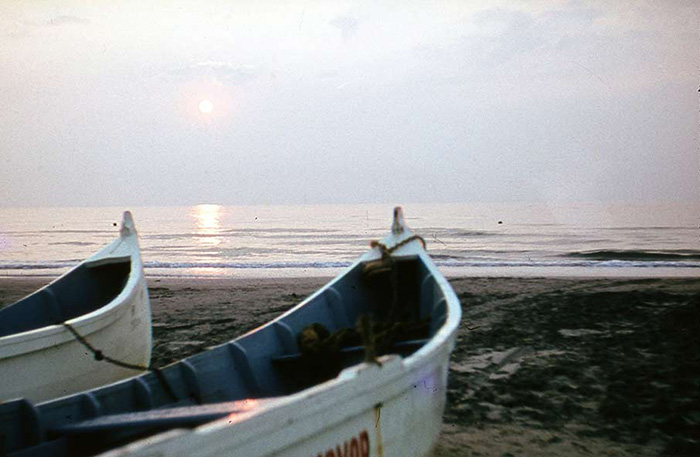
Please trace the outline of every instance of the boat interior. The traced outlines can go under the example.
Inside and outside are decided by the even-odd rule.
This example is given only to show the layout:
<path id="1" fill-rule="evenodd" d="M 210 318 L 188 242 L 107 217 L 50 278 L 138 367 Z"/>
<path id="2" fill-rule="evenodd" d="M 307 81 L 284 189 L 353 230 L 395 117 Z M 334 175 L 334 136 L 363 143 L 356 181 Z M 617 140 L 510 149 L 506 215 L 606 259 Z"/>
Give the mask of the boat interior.
<path id="1" fill-rule="evenodd" d="M 0 337 L 16 334 L 61 323 L 96 310 L 110 303 L 125 287 L 131 268 L 130 257 L 107 263 L 83 263 L 56 281 L 19 301 L 0 310 Z"/>
<path id="2" fill-rule="evenodd" d="M 390 265 L 361 263 L 297 308 L 264 326 L 232 341 L 158 370 L 104 387 L 37 405 L 22 399 L 0 404 L 0 434 L 5 435 L 0 455 L 16 456 L 33 455 L 92 455 L 129 442 L 173 428 L 190 428 L 232 414 L 250 410 L 282 396 L 297 392 L 337 376 L 343 369 L 380 355 L 391 353 L 406 357 L 422 347 L 446 323 L 448 303 L 435 279 L 419 256 L 392 258 Z"/>

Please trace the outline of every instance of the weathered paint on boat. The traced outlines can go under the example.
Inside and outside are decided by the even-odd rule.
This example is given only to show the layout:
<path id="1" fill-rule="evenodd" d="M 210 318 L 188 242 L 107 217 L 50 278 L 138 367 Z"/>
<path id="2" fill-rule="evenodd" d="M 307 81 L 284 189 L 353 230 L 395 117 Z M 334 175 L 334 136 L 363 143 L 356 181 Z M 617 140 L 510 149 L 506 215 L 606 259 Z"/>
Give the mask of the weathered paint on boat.
<path id="1" fill-rule="evenodd" d="M 22 397 L 38 403 L 114 382 L 143 372 L 97 360 L 62 323 L 68 323 L 93 346 L 108 356 L 127 363 L 145 366 L 149 364 L 151 353 L 151 316 L 149 300 L 135 227 L 130 213 L 125 212 L 120 233 L 116 240 L 47 286 L 0 311 L 0 401 Z"/>
<path id="2" fill-rule="evenodd" d="M 360 457 L 425 456 L 430 452 L 439 434 L 445 402 L 449 357 L 453 348 L 462 308 L 450 285 L 438 271 L 420 243 L 404 225 L 400 209 L 396 210 L 392 234 L 382 241 L 387 247 L 399 246 L 392 254 L 401 275 L 399 298 L 415 304 L 421 318 L 430 318 L 429 339 L 398 342 L 389 355 L 380 356 L 377 362 L 358 360 L 352 347 L 336 356 L 348 357 L 338 375 L 310 387 L 300 386 L 294 382 L 298 351 L 296 336 L 309 324 L 317 321 L 333 331 L 353 326 L 360 315 L 369 312 L 383 295 L 362 280 L 365 266 L 383 257 L 378 247 L 371 250 L 346 271 L 289 312 L 238 339 L 165 368 L 158 377 L 154 372 L 92 391 L 35 406 L 22 401 L 0 406 L 0 432 L 8 437 L 5 451 L 11 456 L 29 452 L 38 455 L 171 456 L 246 456 Z"/>

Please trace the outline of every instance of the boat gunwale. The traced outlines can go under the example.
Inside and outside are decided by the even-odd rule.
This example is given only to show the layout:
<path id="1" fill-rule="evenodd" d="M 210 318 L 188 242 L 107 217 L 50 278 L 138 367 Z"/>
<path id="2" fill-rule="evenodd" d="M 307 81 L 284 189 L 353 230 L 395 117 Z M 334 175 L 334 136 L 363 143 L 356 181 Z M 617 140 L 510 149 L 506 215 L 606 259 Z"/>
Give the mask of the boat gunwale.
<path id="1" fill-rule="evenodd" d="M 148 455 L 158 451 L 151 446 L 166 446 L 158 450 L 169 456 L 167 446 L 177 446 L 180 455 L 188 455 L 188 450 L 195 450 L 202 455 L 206 455 L 201 447 L 210 441 L 216 441 L 220 448 L 242 448 L 255 445 L 263 434 L 268 441 L 275 441 L 275 448 L 265 449 L 267 453 L 279 452 L 296 441 L 312 438 L 320 430 L 337 426 L 354 418 L 413 389 L 415 380 L 424 372 L 429 372 L 449 357 L 448 337 L 441 345 L 434 346 L 411 364 L 407 364 L 407 359 L 396 355 L 381 356 L 382 367 L 366 362 L 345 369 L 337 377 L 299 392 L 285 396 L 255 409 L 230 417 L 225 417 L 202 425 L 191 430 L 170 430 L 103 453 L 100 457 L 122 456 L 126 449 Z M 303 435 L 285 429 L 292 423 L 306 423 L 306 430 Z M 326 415 L 322 413 L 336 407 L 339 403 L 345 405 L 342 409 L 342 414 Z M 285 427 L 278 427 L 279 417 L 288 418 Z M 298 407 L 301 402 L 307 406 L 303 408 Z M 359 377 L 364 378 L 362 383 L 357 382 Z M 309 425 L 316 422 L 315 428 Z M 274 434 L 276 439 L 269 439 Z"/>
<path id="2" fill-rule="evenodd" d="M 261 433 L 260 426 L 265 427 L 269 419 L 277 416 L 292 417 L 294 422 L 301 422 L 318 417 L 322 412 L 333 408 L 339 403 L 345 405 L 341 414 L 337 414 L 331 419 L 325 414 L 318 427 L 307 432 L 306 438 L 312 437 L 318 429 L 332 427 L 347 421 L 381 404 L 400 396 L 405 392 L 413 389 L 415 379 L 429 367 L 439 365 L 443 359 L 439 355 L 444 352 L 444 357 L 449 359 L 450 350 L 445 343 L 423 353 L 422 357 L 414 358 L 414 363 L 407 363 L 408 359 L 394 354 L 380 357 L 381 366 L 365 362 L 345 369 L 337 377 L 299 392 L 279 398 L 279 402 L 275 401 L 239 415 L 234 421 L 229 417 L 216 420 L 200 426 L 189 432 L 203 440 L 211 439 L 210 433 L 226 433 L 227 428 L 236 427 L 235 435 L 230 438 L 233 444 L 239 447 L 259 438 Z M 269 451 L 273 453 L 283 449 L 286 443 L 279 443 L 278 448 Z M 365 377 L 365 383 L 357 383 L 358 376 Z M 297 409 L 300 402 L 309 405 L 304 408 Z M 269 431 L 274 432 L 278 429 L 268 424 Z M 301 438 L 296 432 L 295 439 Z"/>
<path id="3" fill-rule="evenodd" d="M 169 456 L 167 447 L 172 445 L 177 447 L 180 455 L 189 455 L 188 450 L 197 451 L 198 455 L 206 455 L 201 446 L 210 441 L 216 441 L 222 447 L 241 449 L 255 444 L 263 434 L 268 441 L 275 441 L 275 448 L 267 449 L 267 453 L 273 454 L 298 441 L 313 437 L 321 429 L 337 426 L 413 389 L 415 380 L 422 372 L 429 372 L 444 360 L 449 360 L 450 349 L 445 340 L 443 345 L 435 346 L 412 364 L 406 364 L 406 358 L 393 354 L 380 357 L 381 366 L 364 362 L 345 369 L 337 377 L 299 392 L 281 397 L 252 410 L 206 423 L 191 430 L 179 429 L 168 430 L 102 453 L 99 457 L 122 456 L 134 451 L 142 455 L 152 455 L 155 451 Z M 301 423 L 308 425 L 304 435 L 286 430 L 291 423 Z M 329 416 L 322 413 L 340 404 L 345 404 L 342 413 Z M 279 427 L 277 417 L 289 418 L 283 427 Z M 308 427 L 313 422 L 319 424 L 315 427 Z M 279 435 L 287 436 L 286 440 L 279 439 Z M 357 382 L 359 377 L 364 378 L 362 383 Z M 308 406 L 298 409 L 300 403 Z M 156 450 L 153 446 L 166 446 Z M 275 440 L 268 439 L 274 434 Z"/>

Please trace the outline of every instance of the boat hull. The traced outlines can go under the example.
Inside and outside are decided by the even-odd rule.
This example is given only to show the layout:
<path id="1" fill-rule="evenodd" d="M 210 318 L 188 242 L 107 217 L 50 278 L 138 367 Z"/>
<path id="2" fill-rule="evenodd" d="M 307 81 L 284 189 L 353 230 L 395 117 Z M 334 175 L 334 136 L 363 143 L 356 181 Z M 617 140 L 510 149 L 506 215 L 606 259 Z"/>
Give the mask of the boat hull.
<path id="1" fill-rule="evenodd" d="M 440 289 L 450 307 L 448 320 L 431 342 L 407 358 L 391 355 L 379 358 L 380 364 L 365 363 L 347 368 L 334 379 L 295 394 L 279 398 L 249 412 L 234 414 L 191 431 L 177 430 L 133 443 L 115 451 L 105 453 L 102 457 L 131 456 L 230 456 L 261 457 L 265 456 L 334 457 L 397 457 L 429 455 L 439 436 L 445 406 L 449 361 L 456 339 L 456 330 L 460 317 L 458 301 L 444 278 L 440 277 L 434 290 Z M 435 268 L 427 256 L 422 256 L 424 262 Z"/>
<path id="2" fill-rule="evenodd" d="M 116 451 L 105 453 L 102 457 L 159 455 L 166 456 L 233 456 L 260 457 L 264 456 L 307 457 L 383 457 L 428 456 L 435 445 L 440 431 L 445 403 L 450 347 L 446 346 L 419 365 L 406 367 L 405 360 L 395 356 L 381 358 L 382 366 L 365 364 L 347 369 L 335 380 L 330 383 L 287 398 L 267 411 L 259 411 L 251 417 L 247 414 L 233 415 L 188 433 L 186 437 L 177 431 L 147 439 Z"/>

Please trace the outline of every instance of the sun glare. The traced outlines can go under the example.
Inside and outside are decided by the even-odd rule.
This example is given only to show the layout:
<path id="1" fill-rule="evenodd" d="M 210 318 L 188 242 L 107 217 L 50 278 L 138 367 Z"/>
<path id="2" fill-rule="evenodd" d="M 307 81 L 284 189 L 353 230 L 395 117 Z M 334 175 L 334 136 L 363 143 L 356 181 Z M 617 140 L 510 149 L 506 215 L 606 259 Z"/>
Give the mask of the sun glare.
<path id="1" fill-rule="evenodd" d="M 201 100 L 198 106 L 200 112 L 204 114 L 208 114 L 212 113 L 214 109 L 214 105 L 211 100 L 206 99 L 202 99 L 204 100 Z"/>

